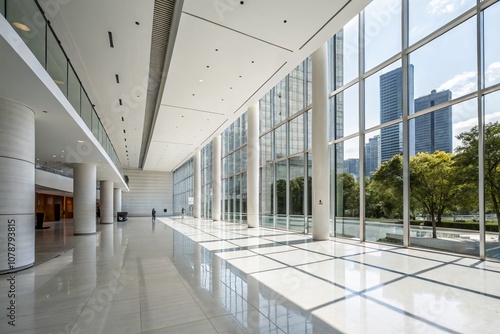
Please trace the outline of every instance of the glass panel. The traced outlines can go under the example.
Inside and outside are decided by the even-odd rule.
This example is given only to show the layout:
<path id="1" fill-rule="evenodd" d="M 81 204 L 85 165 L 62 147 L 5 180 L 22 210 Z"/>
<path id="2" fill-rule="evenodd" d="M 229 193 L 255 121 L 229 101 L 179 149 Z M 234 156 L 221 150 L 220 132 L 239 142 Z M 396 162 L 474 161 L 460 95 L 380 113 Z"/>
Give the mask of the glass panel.
<path id="1" fill-rule="evenodd" d="M 304 215 L 304 179 L 305 175 L 304 162 L 304 155 L 298 155 L 300 156 L 293 157 L 289 159 L 289 176 L 290 174 L 289 191 L 290 200 L 289 207 L 289 215 Z"/>
<path id="2" fill-rule="evenodd" d="M 298 217 L 290 216 L 289 219 L 289 229 L 293 231 L 304 232 L 305 230 L 305 219 L 302 215 L 302 217 Z"/>
<path id="3" fill-rule="evenodd" d="M 398 108 L 402 106 L 402 78 L 400 69 L 401 67 L 401 61 L 399 60 L 372 75 L 365 80 L 365 130 L 381 124 L 382 115 L 381 106 L 384 105 L 384 111 L 391 105 L 396 105 Z M 402 116 L 402 108 L 397 111 L 392 113 L 399 116 L 394 116 L 394 119 Z M 392 77 L 400 75 L 393 80 L 387 80 L 387 76 L 390 79 L 392 73 L 399 73 L 397 74 L 392 74 Z M 384 115 L 385 121 L 388 121 L 387 115 Z"/>
<path id="4" fill-rule="evenodd" d="M 286 79 L 283 79 L 279 84 L 275 86 L 274 91 L 274 121 L 275 119 L 274 125 L 278 124 L 283 121 L 287 118 L 287 96 Z"/>
<path id="5" fill-rule="evenodd" d="M 402 68 L 399 67 L 380 76 L 379 90 L 380 92 L 380 122 L 381 124 L 401 118 L 403 110 L 403 96 L 402 92 L 403 82 Z M 413 101 L 413 80 L 410 80 L 410 87 L 409 91 L 410 95 L 410 100 Z M 409 71 L 410 78 L 413 78 L 413 67 L 411 65 Z"/>
<path id="6" fill-rule="evenodd" d="M 297 112 L 301 110 L 305 107 L 304 104 L 305 99 L 304 96 L 304 88 L 305 62 L 303 62 L 293 70 L 289 75 L 289 94 L 290 116 Z"/>
<path id="7" fill-rule="evenodd" d="M 312 57 L 310 56 L 306 59 L 307 61 L 307 106 L 310 106 L 312 103 Z"/>
<path id="8" fill-rule="evenodd" d="M 241 137 L 240 124 L 240 118 L 238 118 L 234 123 L 234 149 L 238 149 L 239 148 L 241 144 L 241 140 L 240 135 Z"/>
<path id="9" fill-rule="evenodd" d="M 260 164 L 262 165 L 267 163 L 273 161 L 272 148 L 273 148 L 272 141 L 272 137 L 273 133 L 271 132 L 264 136 L 260 137 Z"/>
<path id="10" fill-rule="evenodd" d="M 244 219 L 246 222 L 247 204 L 247 173 L 243 173 L 242 175 L 241 173 L 241 210 L 242 214 L 246 214 L 243 216 L 243 215 L 241 216 L 246 218 Z"/>
<path id="11" fill-rule="evenodd" d="M 419 97 L 427 95 L 434 90 L 441 92 L 446 90 L 450 90 L 454 99 L 477 90 L 476 37 L 476 18 L 474 17 L 463 23 L 450 31 L 418 49 L 410 55 L 410 62 L 414 68 L 414 93 L 415 97 Z"/>
<path id="12" fill-rule="evenodd" d="M 67 95 L 68 88 L 67 75 L 67 61 L 65 56 L 59 44 L 53 35 L 50 32 L 47 37 L 47 71 L 51 77 L 61 90 L 66 97 Z"/>
<path id="13" fill-rule="evenodd" d="M 496 34 L 500 29 L 500 20 L 498 19 L 500 16 L 500 3 L 497 3 L 487 8 L 484 12 L 484 49 L 485 73 L 484 80 L 486 87 L 500 83 L 500 46 L 498 42 L 498 37 Z"/>
<path id="14" fill-rule="evenodd" d="M 359 36 L 359 20 L 357 14 L 353 19 L 344 26 L 334 37 L 335 47 L 335 65 L 332 69 L 333 71 L 333 78 L 335 81 L 335 88 L 337 89 L 341 87 L 345 84 L 358 77 L 358 70 L 359 66 L 358 62 L 359 54 L 359 42 L 358 44 Z"/>
<path id="15" fill-rule="evenodd" d="M 68 99 L 71 104 L 75 110 L 80 116 L 81 114 L 81 104 L 80 106 L 81 95 L 80 97 L 81 89 L 80 84 L 76 75 L 71 66 L 69 67 L 68 80 Z"/>
<path id="16" fill-rule="evenodd" d="M 276 216 L 276 223 L 275 228 L 286 229 L 287 229 L 287 217 L 285 216 Z"/>
<path id="17" fill-rule="evenodd" d="M 241 170 L 240 149 L 234 153 L 234 173 L 236 174 L 240 172 Z"/>
<path id="18" fill-rule="evenodd" d="M 235 149 L 234 144 L 234 128 L 235 128 L 234 124 L 235 123 L 231 124 L 227 131 L 227 153 L 229 153 L 233 151 Z"/>
<path id="19" fill-rule="evenodd" d="M 7 10 L 7 20 L 25 43 L 41 64 L 45 67 L 45 30 L 47 29 L 45 20 L 42 13 L 39 10 L 34 0 L 8 0 L 6 4 Z"/>
<path id="20" fill-rule="evenodd" d="M 312 215 L 312 163 L 313 165 L 312 157 L 312 153 L 308 153 L 307 156 L 307 165 L 308 185 L 307 190 L 308 188 L 307 208 L 308 215 Z"/>
<path id="21" fill-rule="evenodd" d="M 287 187 L 287 161 L 283 160 L 276 163 L 276 196 L 277 214 L 287 214 L 286 209 Z M 281 228 L 286 228 L 285 226 Z"/>
<path id="22" fill-rule="evenodd" d="M 260 197 L 261 201 L 261 205 L 260 212 L 264 215 L 273 215 L 273 203 L 274 195 L 273 191 L 274 187 L 274 171 L 273 164 L 266 164 L 261 170 L 261 195 Z"/>
<path id="23" fill-rule="evenodd" d="M 394 0 L 390 1 L 384 0 L 374 0 L 364 9 L 365 15 L 365 69 L 369 70 L 384 61 L 401 51 L 401 11 L 401 0 Z"/>
<path id="24" fill-rule="evenodd" d="M 246 171 L 247 169 L 247 146 L 245 146 L 240 150 L 241 154 L 241 166 L 240 170 L 242 171 Z"/>
<path id="25" fill-rule="evenodd" d="M 289 135 L 290 151 L 290 155 L 300 152 L 304 151 L 304 116 L 303 114 L 290 121 L 289 126 Z"/>
<path id="26" fill-rule="evenodd" d="M 97 140 L 99 137 L 99 126 L 100 122 L 96 112 L 95 109 L 92 108 L 92 126 L 91 130 L 94 135 L 94 136 Z"/>
<path id="27" fill-rule="evenodd" d="M 429 0 L 424 1 L 420 0 L 409 0 L 409 39 L 410 45 L 416 42 L 460 15 L 477 4 L 475 0 L 462 0 L 458 1 L 454 0 L 443 1 Z"/>
<path id="28" fill-rule="evenodd" d="M 272 128 L 272 123 L 271 102 L 271 94 L 269 91 L 264 97 L 259 100 L 260 122 L 260 132 L 262 133 Z"/>
<path id="29" fill-rule="evenodd" d="M 403 244 L 403 227 L 402 223 L 403 211 L 403 197 L 402 156 L 398 154 L 381 164 L 380 130 L 372 132 L 366 134 L 365 151 L 365 176 L 366 182 L 365 195 L 366 241 L 386 242 L 398 244 Z"/>
<path id="30" fill-rule="evenodd" d="M 85 93 L 82 88 L 81 94 L 82 98 L 82 100 L 81 117 L 89 129 L 91 129 L 91 114 L 92 109 L 91 104 L 89 100 L 86 96 Z"/>
<path id="31" fill-rule="evenodd" d="M 336 139 L 358 132 L 359 126 L 359 101 L 358 97 L 359 93 L 358 84 L 356 84 L 346 90 L 339 93 L 335 96 L 336 113 L 335 118 L 337 123 L 336 126 Z M 334 117 L 332 114 L 330 117 Z"/>
<path id="32" fill-rule="evenodd" d="M 355 238 L 359 238 L 359 183 L 358 181 L 359 175 L 354 175 L 346 171 L 346 160 L 356 161 L 356 158 L 359 162 L 359 138 L 355 137 L 346 141 L 336 144 L 336 199 L 335 236 L 340 237 Z"/>
<path id="33" fill-rule="evenodd" d="M 450 107 L 433 112 L 434 116 L 427 114 L 411 120 L 411 128 L 410 136 L 415 136 L 415 146 L 419 148 L 416 155 L 410 156 L 410 207 L 413 218 L 412 225 L 418 225 L 410 228 L 410 242 L 412 246 L 443 250 L 475 256 L 479 255 L 479 236 L 477 232 L 478 226 L 477 222 L 478 202 L 478 155 L 477 100 L 473 99 Z M 447 146 L 453 146 L 453 152 L 440 151 L 437 143 L 448 141 Z M 436 143 L 434 148 L 425 137 L 416 136 L 420 132 L 427 133 L 431 143 Z M 443 117 L 437 114 L 451 114 L 451 117 Z M 423 146 L 418 142 L 425 139 Z M 448 134 L 449 130 L 453 131 L 453 136 Z M 441 124 L 439 129 L 436 125 L 440 123 L 447 123 Z"/>
<path id="34" fill-rule="evenodd" d="M 498 153 L 500 152 L 500 91 L 485 96 L 484 100 L 485 108 L 485 173 L 484 177 L 485 183 L 486 214 L 485 218 L 486 224 L 486 256 L 500 259 L 499 226 L 500 208 L 498 204 L 500 201 L 500 195 L 497 189 L 500 187 L 500 161 Z M 473 141 L 475 145 L 471 145 L 470 154 L 476 154 L 473 149 L 476 149 L 477 135 L 478 134 L 474 133 Z M 472 159 L 471 162 L 475 164 L 478 160 Z M 468 149 L 463 151 L 468 154 Z M 474 171 L 478 166 L 473 166 Z"/>
<path id="35" fill-rule="evenodd" d="M 237 217 L 238 217 L 236 220 L 239 222 L 239 213 L 241 212 L 241 177 L 242 176 L 238 175 L 236 176 L 235 177 L 235 182 L 234 186 L 235 190 L 234 189 L 235 197 L 235 208 L 234 212 L 237 213 L 238 213 Z"/>
<path id="36" fill-rule="evenodd" d="M 283 125 L 276 129 L 275 132 L 275 145 L 276 159 L 279 159 L 287 156 L 287 133 L 286 128 L 287 130 L 287 124 L 283 124 Z"/>
<path id="37" fill-rule="evenodd" d="M 308 132 L 307 134 L 308 142 L 307 146 L 308 150 L 312 149 L 312 109 L 307 112 L 307 120 Z"/>
<path id="38" fill-rule="evenodd" d="M 273 216 L 263 215 L 261 218 L 261 225 L 265 227 L 269 227 L 274 228 L 274 218 Z"/>
<path id="39" fill-rule="evenodd" d="M 241 144 L 243 145 L 247 143 L 247 132 L 248 128 L 247 119 L 247 113 L 245 112 L 241 117 Z"/>

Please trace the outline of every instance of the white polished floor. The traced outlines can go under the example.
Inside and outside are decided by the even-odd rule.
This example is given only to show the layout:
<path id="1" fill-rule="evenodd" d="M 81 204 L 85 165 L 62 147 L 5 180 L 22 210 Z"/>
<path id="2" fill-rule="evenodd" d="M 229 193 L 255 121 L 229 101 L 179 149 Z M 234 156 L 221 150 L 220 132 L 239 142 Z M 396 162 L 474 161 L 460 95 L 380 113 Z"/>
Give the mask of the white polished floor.
<path id="1" fill-rule="evenodd" d="M 1 333 L 212 333 L 498 333 L 500 326 L 500 263 L 453 255 L 338 239 L 314 243 L 307 235 L 263 228 L 249 229 L 242 225 L 185 218 L 171 219 L 130 218 L 127 222 L 99 226 L 97 235 L 73 236 L 72 221 L 52 223 L 50 229 L 36 231 L 36 266 L 13 275 L 0 276 Z M 11 300 L 15 301 L 15 327 L 10 325 L 6 316 Z M 14 299 L 8 295 L 13 286 L 16 295 Z"/>

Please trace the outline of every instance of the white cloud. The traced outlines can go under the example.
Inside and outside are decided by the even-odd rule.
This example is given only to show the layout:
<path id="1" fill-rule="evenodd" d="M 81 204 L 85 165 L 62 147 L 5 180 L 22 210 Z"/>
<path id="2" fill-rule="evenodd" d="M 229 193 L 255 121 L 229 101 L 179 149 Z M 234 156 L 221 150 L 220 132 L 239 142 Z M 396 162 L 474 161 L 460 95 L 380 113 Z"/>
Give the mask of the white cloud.
<path id="1" fill-rule="evenodd" d="M 428 13 L 433 15 L 446 14 L 452 13 L 456 11 L 461 7 L 462 7 L 465 2 L 465 0 L 431 0 L 428 5 L 427 8 Z"/>
<path id="2" fill-rule="evenodd" d="M 487 84 L 492 84 L 496 83 L 500 81 L 500 62 L 495 62 L 491 64 L 487 67 L 486 74 L 486 80 Z"/>
<path id="3" fill-rule="evenodd" d="M 475 71 L 470 71 L 468 72 L 464 72 L 455 76 L 451 79 L 447 81 L 440 85 L 437 89 L 438 92 L 450 89 L 449 90 L 452 92 L 452 98 L 454 98 L 462 96 L 472 92 L 476 90 L 477 86 L 477 80 Z"/>

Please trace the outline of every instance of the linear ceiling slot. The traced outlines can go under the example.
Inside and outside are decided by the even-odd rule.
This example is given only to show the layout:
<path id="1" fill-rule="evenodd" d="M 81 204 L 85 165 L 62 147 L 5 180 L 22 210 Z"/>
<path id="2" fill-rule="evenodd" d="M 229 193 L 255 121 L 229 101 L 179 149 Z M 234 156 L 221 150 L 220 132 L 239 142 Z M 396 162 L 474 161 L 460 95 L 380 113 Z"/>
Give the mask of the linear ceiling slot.
<path id="1" fill-rule="evenodd" d="M 117 74 L 115 74 L 115 78 L 117 83 L 119 84 L 120 82 L 119 75 Z"/>
<path id="2" fill-rule="evenodd" d="M 124 121 L 124 117 L 121 117 L 121 120 Z"/>
<path id="3" fill-rule="evenodd" d="M 126 131 L 127 130 L 123 129 L 123 133 L 126 133 Z"/>
<path id="4" fill-rule="evenodd" d="M 121 107 L 123 105 L 122 100 L 123 99 L 119 99 L 119 103 Z"/>
<path id="5" fill-rule="evenodd" d="M 108 31 L 108 35 L 110 47 L 113 48 L 114 48 L 114 45 L 112 32 Z"/>

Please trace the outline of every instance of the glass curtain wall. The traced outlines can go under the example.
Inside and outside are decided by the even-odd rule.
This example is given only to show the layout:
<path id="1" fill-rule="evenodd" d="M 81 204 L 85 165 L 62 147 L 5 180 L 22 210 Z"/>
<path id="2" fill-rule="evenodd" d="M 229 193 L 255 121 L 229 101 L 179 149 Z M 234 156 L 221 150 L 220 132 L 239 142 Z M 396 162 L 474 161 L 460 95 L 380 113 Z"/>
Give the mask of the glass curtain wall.
<path id="1" fill-rule="evenodd" d="M 186 215 L 191 216 L 193 215 L 193 205 L 190 205 L 190 197 L 194 201 L 194 162 L 193 157 L 180 167 L 174 171 L 173 177 L 174 181 L 174 191 L 173 195 L 174 207 L 173 215 L 181 215 L 183 207 L 185 210 Z"/>
<path id="2" fill-rule="evenodd" d="M 495 129 L 500 113 L 500 45 L 496 41 L 494 30 L 499 28 L 500 4 L 496 1 L 463 0 L 445 6 L 439 1 L 403 0 L 374 0 L 329 41 L 329 70 L 331 138 L 332 203 L 333 235 L 377 242 L 404 244 L 406 239 L 409 246 L 436 249 L 477 256 L 500 257 L 498 234 L 499 209 L 495 179 L 500 168 L 495 161 Z M 485 231 L 485 242 L 480 244 L 480 231 Z M 408 203 L 403 202 L 406 193 Z M 405 171 L 409 177 L 403 178 Z"/>
<path id="3" fill-rule="evenodd" d="M 201 165 L 202 187 L 202 208 L 201 213 L 202 217 L 210 219 L 212 216 L 212 200 L 213 196 L 212 185 L 212 171 L 213 151 L 212 149 L 213 145 L 211 141 L 209 144 L 204 147 L 201 151 Z"/>
<path id="4" fill-rule="evenodd" d="M 223 216 L 225 220 L 237 223 L 245 223 L 247 220 L 247 182 L 246 178 L 247 160 L 247 114 L 245 113 L 239 118 L 222 133 L 222 161 L 223 206 Z"/>
<path id="5" fill-rule="evenodd" d="M 310 173 L 307 167 L 307 154 L 311 147 L 308 144 L 308 133 L 310 129 L 308 125 L 308 112 L 305 104 L 311 92 L 311 74 L 310 59 L 306 59 L 285 78 L 260 100 L 260 211 L 261 225 L 263 226 L 294 230 L 302 232 L 306 229 L 306 218 L 308 214 L 307 198 L 311 196 L 310 186 L 311 182 Z"/>

